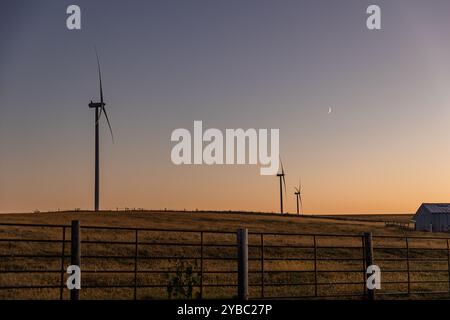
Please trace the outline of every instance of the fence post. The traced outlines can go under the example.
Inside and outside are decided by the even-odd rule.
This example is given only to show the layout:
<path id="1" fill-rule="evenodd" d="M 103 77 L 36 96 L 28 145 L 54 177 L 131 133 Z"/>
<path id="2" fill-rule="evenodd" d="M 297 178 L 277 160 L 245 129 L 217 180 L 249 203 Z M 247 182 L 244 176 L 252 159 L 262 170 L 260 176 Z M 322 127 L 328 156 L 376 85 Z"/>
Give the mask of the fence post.
<path id="1" fill-rule="evenodd" d="M 317 257 L 317 242 L 316 235 L 313 235 L 314 253 L 314 296 L 317 297 L 318 297 L 318 282 Z"/>
<path id="2" fill-rule="evenodd" d="M 73 220 L 71 226 L 71 265 L 75 265 L 80 267 L 81 269 L 81 249 L 80 226 L 80 221 L 76 220 Z M 79 300 L 80 296 L 80 294 L 79 289 L 72 289 L 71 291 L 70 289 L 70 294 L 71 300 Z"/>
<path id="3" fill-rule="evenodd" d="M 262 232 L 260 235 L 261 253 L 260 268 L 261 266 L 261 298 L 264 298 L 264 235 Z"/>
<path id="4" fill-rule="evenodd" d="M 373 248 L 372 237 L 372 233 L 364 233 L 364 246 L 365 250 L 366 268 L 374 264 L 373 261 Z M 373 289 L 367 288 L 367 295 L 369 300 L 375 300 L 375 289 Z M 369 276 L 371 276 L 366 273 L 366 282 L 369 277 Z"/>
<path id="5" fill-rule="evenodd" d="M 407 235 L 405 238 L 406 254 L 407 270 L 408 288 L 408 295 L 410 294 L 411 290 L 410 272 L 410 268 L 409 251 L 409 243 Z"/>
<path id="6" fill-rule="evenodd" d="M 133 297 L 134 295 L 134 300 L 137 300 L 137 282 L 138 264 L 138 257 L 139 253 L 138 248 L 138 229 L 135 229 L 135 243 L 134 262 L 134 290 Z"/>
<path id="7" fill-rule="evenodd" d="M 243 300 L 248 300 L 248 229 L 238 229 L 237 234 L 238 256 L 238 299 Z"/>
<path id="8" fill-rule="evenodd" d="M 449 239 L 446 240 L 447 250 L 447 264 L 448 280 L 448 290 L 450 293 L 450 252 Z"/>
<path id="9" fill-rule="evenodd" d="M 204 270 L 204 247 L 204 235 L 203 231 L 200 231 L 200 299 L 203 299 L 204 294 L 203 292 L 203 288 Z"/>
<path id="10" fill-rule="evenodd" d="M 64 272 L 65 274 L 64 266 L 65 251 L 66 231 L 66 226 L 63 226 L 62 229 L 62 244 L 61 261 L 61 265 L 60 272 L 61 270 L 60 281 L 60 300 L 63 300 L 64 296 L 64 286 L 65 288 L 64 281 Z"/>

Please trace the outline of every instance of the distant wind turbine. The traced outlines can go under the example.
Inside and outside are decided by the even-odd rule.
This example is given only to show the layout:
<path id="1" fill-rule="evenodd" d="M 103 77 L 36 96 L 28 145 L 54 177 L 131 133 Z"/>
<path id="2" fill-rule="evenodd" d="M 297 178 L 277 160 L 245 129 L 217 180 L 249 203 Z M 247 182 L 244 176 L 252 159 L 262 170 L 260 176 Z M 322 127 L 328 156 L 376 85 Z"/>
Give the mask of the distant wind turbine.
<path id="1" fill-rule="evenodd" d="M 295 187 L 295 192 L 297 205 L 297 214 L 300 214 L 300 209 L 303 209 L 303 206 L 301 196 L 301 181 L 299 178 L 299 183 L 298 187 Z"/>
<path id="2" fill-rule="evenodd" d="M 286 190 L 285 174 L 282 162 L 280 157 L 281 171 L 281 173 L 277 173 L 277 175 L 280 179 L 280 213 L 282 214 L 284 213 L 283 208 L 283 184 L 284 186 L 285 192 Z"/>
<path id="3" fill-rule="evenodd" d="M 99 121 L 102 114 L 104 114 L 110 131 L 113 142 L 114 142 L 114 138 L 112 130 L 108 116 L 105 107 L 105 103 L 103 98 L 103 94 L 101 73 L 100 64 L 98 55 L 96 50 L 97 65 L 98 67 L 99 84 L 100 90 L 100 102 L 92 102 L 92 99 L 89 104 L 89 108 L 95 108 L 95 178 L 94 201 L 94 210 L 99 211 L 99 165 Z"/>

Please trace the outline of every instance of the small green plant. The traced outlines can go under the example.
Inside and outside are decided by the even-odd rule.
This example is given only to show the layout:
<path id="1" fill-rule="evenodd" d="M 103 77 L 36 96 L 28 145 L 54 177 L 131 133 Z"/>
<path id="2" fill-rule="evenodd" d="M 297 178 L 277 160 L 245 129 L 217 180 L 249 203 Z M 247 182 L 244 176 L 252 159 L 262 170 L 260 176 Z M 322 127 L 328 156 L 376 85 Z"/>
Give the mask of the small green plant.
<path id="1" fill-rule="evenodd" d="M 175 275 L 170 278 L 169 274 L 167 277 L 169 278 L 167 287 L 168 299 L 192 299 L 195 297 L 196 299 L 200 298 L 200 293 L 196 292 L 194 295 L 194 290 L 200 282 L 200 277 L 198 272 L 194 272 L 194 267 L 190 265 L 186 265 L 184 261 L 178 261 L 176 268 Z M 195 263 L 195 270 L 197 266 L 197 260 Z"/>

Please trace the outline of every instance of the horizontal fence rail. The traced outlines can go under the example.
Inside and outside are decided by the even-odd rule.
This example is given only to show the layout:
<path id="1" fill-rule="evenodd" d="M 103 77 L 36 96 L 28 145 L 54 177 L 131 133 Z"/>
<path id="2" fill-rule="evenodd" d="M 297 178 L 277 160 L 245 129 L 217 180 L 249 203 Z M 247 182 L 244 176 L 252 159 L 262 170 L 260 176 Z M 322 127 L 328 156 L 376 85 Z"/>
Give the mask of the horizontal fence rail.
<path id="1" fill-rule="evenodd" d="M 324 299 L 331 298 L 368 299 L 373 293 L 366 286 L 368 264 L 376 264 L 381 268 L 382 288 L 376 291 L 377 298 L 408 297 L 431 295 L 450 297 L 450 256 L 449 239 L 443 238 L 404 236 L 370 236 L 370 242 L 367 234 L 317 234 L 254 232 L 245 230 L 221 231 L 90 226 L 80 226 L 75 237 L 74 226 L 0 223 L 0 299 L 78 299 L 113 299 L 159 299 L 194 298 L 213 299 L 219 298 L 260 299 Z M 77 292 L 68 290 L 65 284 L 68 278 L 67 267 L 80 259 L 82 279 L 81 290 Z"/>

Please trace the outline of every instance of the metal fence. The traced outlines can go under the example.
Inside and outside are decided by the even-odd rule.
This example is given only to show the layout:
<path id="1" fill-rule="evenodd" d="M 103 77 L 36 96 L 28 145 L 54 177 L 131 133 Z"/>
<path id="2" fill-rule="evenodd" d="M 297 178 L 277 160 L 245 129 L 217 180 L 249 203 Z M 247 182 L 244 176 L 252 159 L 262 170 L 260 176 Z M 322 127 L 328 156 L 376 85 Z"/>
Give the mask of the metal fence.
<path id="1" fill-rule="evenodd" d="M 219 298 L 280 299 L 373 298 L 374 291 L 366 289 L 367 266 L 373 264 L 380 265 L 382 276 L 382 289 L 376 291 L 378 298 L 389 298 L 430 294 L 450 296 L 450 261 L 449 238 L 372 236 L 368 234 L 320 234 L 249 232 L 245 230 L 218 231 L 83 226 L 20 224 L 1 223 L 0 228 L 0 299 L 78 299 L 105 299 L 143 299 L 194 298 L 212 299 Z M 66 286 L 67 276 L 66 269 L 69 264 L 81 265 L 82 283 L 81 290 L 68 290 Z"/>
<path id="2" fill-rule="evenodd" d="M 374 236 L 374 260 L 376 264 L 380 266 L 383 276 L 383 290 L 377 291 L 377 295 L 384 296 L 419 296 L 434 295 L 447 298 L 450 297 L 450 255 L 449 238 L 433 237 L 399 236 Z"/>
<path id="3" fill-rule="evenodd" d="M 64 281 L 65 267 L 65 259 L 69 257 L 66 253 L 66 247 L 70 244 L 70 240 L 67 240 L 67 230 L 71 227 L 62 225 L 46 225 L 2 223 L 0 226 L 0 290 L 1 298 L 7 299 L 24 298 L 18 291 L 26 291 L 34 297 L 33 291 L 51 290 L 56 292 L 62 300 L 65 287 Z M 29 237 L 34 233 L 30 230 L 38 228 L 40 234 L 58 234 L 58 237 Z M 52 281 L 39 282 L 31 280 L 29 281 L 19 281 L 22 279 L 43 277 L 46 278 L 49 274 Z M 32 250 L 35 248 L 43 246 L 54 249 L 59 246 L 60 250 Z M 48 261 L 54 262 L 49 266 Z M 59 281 L 54 280 L 59 277 Z M 59 263 L 59 267 L 55 266 Z"/>
<path id="4" fill-rule="evenodd" d="M 401 229 L 406 230 L 412 231 L 415 230 L 415 223 L 413 222 L 406 222 L 391 220 L 393 221 L 384 221 L 386 227 L 396 227 Z"/>

